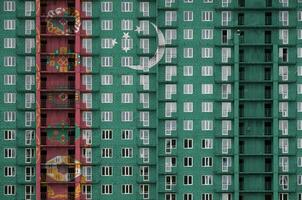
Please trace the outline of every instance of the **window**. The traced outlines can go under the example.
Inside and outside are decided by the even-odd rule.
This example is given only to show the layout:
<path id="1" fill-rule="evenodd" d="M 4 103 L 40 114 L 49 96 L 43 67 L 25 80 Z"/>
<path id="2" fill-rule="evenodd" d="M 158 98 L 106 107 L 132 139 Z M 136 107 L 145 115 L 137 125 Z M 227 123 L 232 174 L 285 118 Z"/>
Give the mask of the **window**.
<path id="1" fill-rule="evenodd" d="M 184 120 L 183 123 L 183 129 L 187 131 L 189 131 L 193 130 L 193 120 Z"/>
<path id="2" fill-rule="evenodd" d="M 184 20 L 185 21 L 193 21 L 193 11 L 185 11 L 183 12 Z"/>
<path id="3" fill-rule="evenodd" d="M 184 29 L 183 35 L 184 34 L 183 38 L 186 40 L 192 40 L 193 38 L 193 29 Z"/>
<path id="4" fill-rule="evenodd" d="M 279 31 L 279 38 L 282 42 L 282 44 L 288 44 L 289 34 L 289 33 L 287 29 L 282 29 L 280 30 Z"/>
<path id="5" fill-rule="evenodd" d="M 35 168 L 32 166 L 26 166 L 25 169 L 25 181 L 30 181 L 33 179 L 31 178 L 35 176 Z"/>
<path id="6" fill-rule="evenodd" d="M 193 149 L 193 139 L 184 139 L 184 143 L 183 146 L 184 144 L 183 148 L 186 149 Z"/>
<path id="7" fill-rule="evenodd" d="M 201 142 L 201 148 L 204 149 L 212 149 L 213 147 L 213 139 L 202 139 Z"/>
<path id="8" fill-rule="evenodd" d="M 113 93 L 101 93 L 101 103 L 113 103 Z"/>
<path id="9" fill-rule="evenodd" d="M 166 11 L 165 14 L 165 25 L 168 26 L 172 26 L 173 22 L 175 22 L 177 19 L 177 12 L 175 11 Z"/>
<path id="10" fill-rule="evenodd" d="M 12 104 L 16 103 L 16 93 L 4 93 L 4 103 L 8 104 Z"/>
<path id="11" fill-rule="evenodd" d="M 224 172 L 228 172 L 229 169 L 232 165 L 232 158 L 230 157 L 222 157 L 221 160 L 222 164 L 221 162 L 222 166 L 221 171 Z"/>
<path id="12" fill-rule="evenodd" d="M 113 172 L 112 174 L 113 170 L 111 166 L 102 166 L 101 169 L 101 175 L 104 176 L 112 176 Z"/>
<path id="13" fill-rule="evenodd" d="M 101 114 L 101 121 L 106 122 L 111 122 L 113 119 L 113 112 L 111 111 L 102 111 Z"/>
<path id="14" fill-rule="evenodd" d="M 133 192 L 133 190 L 132 192 L 133 188 L 131 184 L 123 184 L 122 186 L 121 193 L 124 194 L 132 194 Z"/>
<path id="15" fill-rule="evenodd" d="M 113 2 L 101 2 L 101 12 L 112 12 L 113 10 Z"/>
<path id="16" fill-rule="evenodd" d="M 201 87 L 202 91 L 200 92 L 203 94 L 213 94 L 213 84 L 202 84 Z"/>
<path id="17" fill-rule="evenodd" d="M 279 20 L 283 26 L 288 26 L 289 24 L 289 15 L 288 11 L 279 11 Z"/>
<path id="18" fill-rule="evenodd" d="M 191 175 L 186 175 L 184 176 L 184 180 L 183 184 L 186 185 L 193 185 L 193 176 Z"/>
<path id="19" fill-rule="evenodd" d="M 202 14 L 202 21 L 213 21 L 213 12 L 211 11 L 203 11 Z"/>
<path id="20" fill-rule="evenodd" d="M 202 56 L 201 54 L 202 58 L 213 58 L 213 48 L 202 48 L 201 50 Z"/>
<path id="21" fill-rule="evenodd" d="M 121 96 L 121 103 L 133 103 L 133 93 L 122 93 Z"/>
<path id="22" fill-rule="evenodd" d="M 4 169 L 4 176 L 7 177 L 14 177 L 16 174 L 16 170 L 15 166 L 5 166 Z"/>
<path id="23" fill-rule="evenodd" d="M 121 121 L 124 122 L 129 122 L 133 121 L 133 112 L 131 111 L 122 111 L 121 114 Z"/>
<path id="24" fill-rule="evenodd" d="M 113 154 L 113 152 L 112 148 L 102 148 L 101 151 L 101 157 L 104 158 L 112 158 Z"/>
<path id="25" fill-rule="evenodd" d="M 213 158 L 211 157 L 202 157 L 201 163 L 201 167 L 212 167 L 213 165 Z"/>
<path id="26" fill-rule="evenodd" d="M 133 2 L 121 2 L 121 11 L 124 12 L 132 12 L 133 10 Z"/>
<path id="27" fill-rule="evenodd" d="M 186 76 L 193 76 L 193 66 L 184 66 L 183 71 L 183 75 Z"/>
<path id="28" fill-rule="evenodd" d="M 166 44 L 172 44 L 172 40 L 176 40 L 177 38 L 177 33 L 176 29 L 167 29 L 166 28 L 165 33 Z M 184 38 L 185 40 L 185 35 Z"/>
<path id="29" fill-rule="evenodd" d="M 121 85 L 133 85 L 133 76 L 131 75 L 122 75 L 121 77 L 122 81 Z"/>
<path id="30" fill-rule="evenodd" d="M 101 30 L 105 31 L 112 30 L 113 30 L 113 20 L 101 20 Z"/>
<path id="31" fill-rule="evenodd" d="M 121 30 L 124 31 L 128 31 L 133 30 L 133 20 L 121 20 Z M 146 26 L 145 27 L 146 29 Z"/>
<path id="32" fill-rule="evenodd" d="M 25 112 L 25 127 L 31 127 L 33 124 L 35 120 L 35 112 L 27 112 L 29 111 Z"/>
<path id="33" fill-rule="evenodd" d="M 87 16 L 92 16 L 92 2 L 88 1 L 84 1 L 83 3 L 82 1 L 82 10 L 85 14 Z"/>
<path id="34" fill-rule="evenodd" d="M 36 149 L 30 148 L 25 148 L 25 154 L 24 152 L 25 158 L 25 163 L 31 163 L 33 158 L 34 158 L 35 150 Z"/>
<path id="35" fill-rule="evenodd" d="M 149 15 L 149 2 L 140 2 L 140 9 L 139 9 L 142 14 L 144 17 L 148 17 Z"/>
<path id="36" fill-rule="evenodd" d="M 4 148 L 4 158 L 15 158 L 16 156 L 16 149 L 14 148 Z"/>
<path id="37" fill-rule="evenodd" d="M 4 56 L 4 66 L 7 67 L 12 67 L 16 66 L 16 57 L 10 56 Z"/>
<path id="38" fill-rule="evenodd" d="M 230 21 L 231 21 L 231 11 L 222 11 L 221 16 L 222 20 L 221 21 L 222 24 L 220 25 L 224 26 L 228 26 Z"/>
<path id="39" fill-rule="evenodd" d="M 186 94 L 193 94 L 193 84 L 184 84 L 183 87 L 183 91 L 184 89 L 183 93 Z"/>
<path id="40" fill-rule="evenodd" d="M 83 183 L 82 188 L 82 194 L 83 194 L 85 199 L 90 200 L 92 199 L 92 186 L 90 185 L 84 185 Z"/>
<path id="41" fill-rule="evenodd" d="M 87 178 L 86 179 L 86 181 L 92 181 L 92 167 L 90 166 L 82 166 L 81 172 L 83 177 Z"/>
<path id="42" fill-rule="evenodd" d="M 213 200 L 213 195 L 210 193 L 202 193 L 201 198 L 201 200 Z M 229 200 L 231 199 L 226 199 L 222 198 L 222 200 Z"/>
<path id="43" fill-rule="evenodd" d="M 212 185 L 213 183 L 213 176 L 209 175 L 202 175 L 201 178 L 201 184 L 204 185 Z"/>
<path id="44" fill-rule="evenodd" d="M 15 20 L 4 20 L 4 30 L 15 30 L 16 26 L 16 24 Z"/>
<path id="45" fill-rule="evenodd" d="M 185 167 L 192 167 L 193 165 L 193 157 L 184 157 L 184 162 L 183 160 L 184 166 Z"/>
<path id="46" fill-rule="evenodd" d="M 124 158 L 132 158 L 133 156 L 133 149 L 131 148 L 122 148 L 121 153 L 121 157 Z"/>
<path id="47" fill-rule="evenodd" d="M 15 195 L 16 193 L 16 186 L 14 185 L 4 185 L 4 195 Z"/>
<path id="48" fill-rule="evenodd" d="M 24 67 L 26 72 L 34 72 L 35 68 L 35 57 L 33 56 L 25 56 L 25 65 Z"/>
<path id="49" fill-rule="evenodd" d="M 90 93 L 82 93 L 82 102 L 85 106 L 83 107 L 88 108 L 92 108 L 92 94 Z"/>
<path id="50" fill-rule="evenodd" d="M 82 113 L 82 119 L 85 125 L 85 126 L 90 127 L 92 126 L 92 112 L 90 111 L 85 111 L 83 112 Z"/>
<path id="51" fill-rule="evenodd" d="M 16 131 L 14 130 L 4 130 L 4 140 L 15 140 L 16 138 Z"/>
<path id="52" fill-rule="evenodd" d="M 101 66 L 104 67 L 112 67 L 113 65 L 113 57 L 101 57 Z M 92 59 L 90 56 L 91 60 L 91 68 L 92 66 Z"/>
<path id="53" fill-rule="evenodd" d="M 222 175 L 222 179 L 221 182 L 222 186 L 222 190 L 228 190 L 229 189 L 229 185 L 231 185 L 231 176 L 229 175 Z"/>
<path id="54" fill-rule="evenodd" d="M 116 41 L 112 38 L 102 38 L 101 41 L 101 48 L 104 49 L 112 49 L 114 46 L 114 42 Z M 89 44 L 90 49 L 91 49 L 92 45 L 92 41 L 90 38 L 89 41 L 86 46 L 88 47 L 88 44 Z M 88 42 L 88 41 L 88 39 L 86 39 L 85 42 Z M 84 45 L 83 41 L 82 44 Z M 83 40 L 84 42 L 84 39 Z"/>
<path id="55" fill-rule="evenodd" d="M 184 51 L 184 58 L 193 58 L 193 48 L 185 48 L 183 49 Z"/>
<path id="56" fill-rule="evenodd" d="M 204 131 L 209 131 L 213 130 L 213 121 L 211 120 L 202 120 L 201 123 L 201 130 Z"/>
<path id="57" fill-rule="evenodd" d="M 92 35 L 92 20 L 82 20 L 82 28 L 86 33 L 86 35 Z M 91 44 L 92 46 L 91 42 L 85 42 L 88 44 L 85 44 L 84 40 L 83 42 L 83 46 L 84 46 L 84 44 L 88 46 L 91 48 Z M 88 49 L 87 47 L 83 47 L 87 49 L 86 50 L 87 54 L 88 52 L 90 53 L 92 52 L 87 50 Z"/>
<path id="58" fill-rule="evenodd" d="M 121 139 L 124 140 L 132 140 L 133 138 L 133 130 L 122 130 L 121 133 Z"/>
<path id="59" fill-rule="evenodd" d="M 224 154 L 228 154 L 230 149 L 231 149 L 232 143 L 231 139 L 222 139 L 221 143 L 222 149 L 222 153 Z"/>
<path id="60" fill-rule="evenodd" d="M 287 175 L 279 175 L 279 183 L 283 190 L 288 190 L 289 184 L 289 176 Z"/>
<path id="61" fill-rule="evenodd" d="M 203 112 L 213 112 L 213 102 L 202 102 L 201 105 L 202 109 L 200 110 Z"/>
<path id="62" fill-rule="evenodd" d="M 222 48 L 221 51 L 221 55 L 222 53 L 221 57 L 221 61 L 222 63 L 226 63 L 230 60 L 228 59 L 231 58 L 231 48 Z"/>
<path id="63" fill-rule="evenodd" d="M 16 38 L 4 38 L 4 48 L 15 48 L 16 46 Z"/>
<path id="64" fill-rule="evenodd" d="M 111 75 L 102 75 L 101 78 L 101 85 L 112 85 L 113 83 L 113 76 Z"/>
<path id="65" fill-rule="evenodd" d="M 102 184 L 101 186 L 101 190 L 102 194 L 108 194 L 106 195 L 112 194 L 112 185 L 108 184 Z"/>
<path id="66" fill-rule="evenodd" d="M 140 141 L 141 139 L 144 145 L 148 145 L 149 143 L 149 130 L 140 130 Z"/>
<path id="67" fill-rule="evenodd" d="M 206 40 L 210 40 L 213 39 L 213 29 L 202 29 L 202 39 Z"/>
<path id="68" fill-rule="evenodd" d="M 111 140 L 113 135 L 113 131 L 109 129 L 104 129 L 106 130 L 102 130 L 101 133 L 101 139 L 104 140 Z"/>
<path id="69" fill-rule="evenodd" d="M 35 39 L 31 38 L 25 38 L 25 48 L 24 52 L 27 53 L 33 53 L 33 51 L 35 47 Z"/>
<path id="70" fill-rule="evenodd" d="M 133 174 L 133 170 L 132 166 L 122 166 L 121 169 L 121 175 L 124 176 L 132 176 Z"/>
<path id="71" fill-rule="evenodd" d="M 15 1 L 4 1 L 4 3 L 3 10 L 9 12 L 15 11 Z"/>
<path id="72" fill-rule="evenodd" d="M 5 111 L 4 114 L 4 121 L 7 122 L 15 122 L 16 120 L 16 112 L 14 111 Z"/>
<path id="73" fill-rule="evenodd" d="M 202 66 L 201 69 L 201 76 L 213 76 L 213 67 L 211 66 Z"/>
<path id="74" fill-rule="evenodd" d="M 183 106 L 184 105 L 183 107 L 185 108 L 183 108 L 185 113 L 186 112 L 193 112 L 193 102 L 184 102 Z"/>
<path id="75" fill-rule="evenodd" d="M 32 14 L 35 10 L 35 2 L 33 1 L 25 1 L 25 11 L 24 15 L 27 16 L 31 16 Z"/>

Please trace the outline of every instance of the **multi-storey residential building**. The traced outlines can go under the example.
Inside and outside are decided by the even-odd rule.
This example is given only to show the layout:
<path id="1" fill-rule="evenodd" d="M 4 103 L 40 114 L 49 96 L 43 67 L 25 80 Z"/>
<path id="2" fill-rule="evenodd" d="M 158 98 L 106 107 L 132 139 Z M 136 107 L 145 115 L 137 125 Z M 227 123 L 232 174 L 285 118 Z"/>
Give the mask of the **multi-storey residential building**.
<path id="1" fill-rule="evenodd" d="M 139 200 L 143 199 L 158 200 L 302 200 L 302 94 L 302 0 L 92 0 L 3 0 L 0 4 L 0 82 L 0 146 L 0 200 L 103 200 Z"/>

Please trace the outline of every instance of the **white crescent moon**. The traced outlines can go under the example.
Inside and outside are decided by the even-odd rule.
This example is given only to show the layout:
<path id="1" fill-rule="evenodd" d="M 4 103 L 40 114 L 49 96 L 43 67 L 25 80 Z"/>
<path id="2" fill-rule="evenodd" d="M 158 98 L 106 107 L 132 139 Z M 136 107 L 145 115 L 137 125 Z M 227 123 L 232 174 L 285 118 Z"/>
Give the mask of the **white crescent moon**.
<path id="1" fill-rule="evenodd" d="M 165 45 L 166 43 L 165 38 L 163 34 L 154 23 L 151 22 L 151 25 L 155 28 L 158 38 L 158 47 L 156 51 L 154 56 L 150 59 L 149 60 L 147 65 L 145 66 L 140 65 L 136 65 L 126 66 L 129 68 L 136 70 L 143 70 L 147 68 L 149 69 L 156 65 L 163 57 L 165 52 Z"/>

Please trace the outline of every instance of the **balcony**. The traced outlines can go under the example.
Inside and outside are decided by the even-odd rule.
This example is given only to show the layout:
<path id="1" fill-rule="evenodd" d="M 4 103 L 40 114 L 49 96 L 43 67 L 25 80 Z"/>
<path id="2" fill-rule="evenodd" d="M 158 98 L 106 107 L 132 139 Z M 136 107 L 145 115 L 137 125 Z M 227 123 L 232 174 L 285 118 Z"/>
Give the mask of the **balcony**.
<path id="1" fill-rule="evenodd" d="M 59 91 L 74 90 L 75 88 L 75 81 L 63 81 L 49 82 L 51 83 L 42 80 L 41 83 L 41 89 L 44 90 Z"/>
<path id="2" fill-rule="evenodd" d="M 42 61 L 41 64 L 41 73 L 69 73 L 67 72 L 72 73 L 75 71 L 75 63 L 73 62 L 68 61 L 65 67 L 61 66 L 63 67 L 58 67 L 58 68 L 51 66 L 47 66 L 47 61 Z"/>
<path id="3" fill-rule="evenodd" d="M 74 160 L 75 162 L 75 155 L 68 155 L 67 163 L 63 162 L 58 163 L 57 165 L 73 165 L 75 164 Z M 47 155 L 46 154 L 42 154 L 41 157 L 41 164 L 44 165 L 48 165 Z M 50 164 L 53 165 L 55 164 Z"/>
<path id="4" fill-rule="evenodd" d="M 75 143 L 75 137 L 73 136 L 68 136 L 68 139 L 67 137 L 66 142 L 59 145 L 56 142 L 55 145 L 53 141 L 49 141 L 47 138 L 47 136 L 42 136 L 41 139 L 41 145 L 43 146 L 52 147 L 50 146 L 57 147 L 69 147 L 70 145 L 74 145 Z M 66 146 L 67 145 L 69 146 Z"/>
<path id="5" fill-rule="evenodd" d="M 46 183 L 65 183 L 63 182 L 68 183 L 73 182 L 75 178 L 75 173 L 67 173 L 66 179 L 59 180 L 55 180 L 50 177 L 47 176 L 47 173 L 41 173 L 41 182 Z"/>
<path id="6" fill-rule="evenodd" d="M 73 109 L 75 106 L 75 101 L 74 99 L 70 99 L 58 101 L 48 99 L 46 100 L 47 99 L 42 99 L 41 102 L 41 109 Z"/>
<path id="7" fill-rule="evenodd" d="M 41 117 L 41 125 L 42 127 L 55 126 L 55 127 L 59 124 L 61 123 L 59 122 L 53 122 L 51 123 L 47 122 L 47 118 L 45 117 Z M 69 126 L 73 127 L 75 124 L 75 119 L 74 117 L 70 117 L 66 119 L 67 123 L 64 123 L 65 126 Z"/>

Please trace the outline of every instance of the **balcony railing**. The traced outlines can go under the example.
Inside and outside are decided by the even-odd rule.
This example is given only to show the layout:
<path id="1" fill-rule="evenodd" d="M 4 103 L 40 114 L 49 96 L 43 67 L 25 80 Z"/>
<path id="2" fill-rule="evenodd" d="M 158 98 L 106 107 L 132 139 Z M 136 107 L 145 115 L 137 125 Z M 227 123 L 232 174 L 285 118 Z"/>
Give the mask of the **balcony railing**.
<path id="1" fill-rule="evenodd" d="M 74 164 L 75 158 L 75 156 L 73 155 L 68 155 L 68 163 L 66 164 Z M 41 163 L 43 164 L 47 164 L 47 156 L 45 155 L 41 155 Z M 58 163 L 58 165 L 62 164 L 63 163 Z"/>
<path id="2" fill-rule="evenodd" d="M 68 136 L 68 140 L 67 143 L 61 145 L 61 146 L 68 145 L 74 145 L 75 143 L 75 137 L 73 136 Z M 51 142 L 47 142 L 47 138 L 46 136 L 42 136 L 41 139 L 41 145 L 52 145 Z M 58 146 L 57 143 L 56 146 Z"/>
<path id="3" fill-rule="evenodd" d="M 47 174 L 45 173 L 41 173 L 41 182 L 70 182 L 74 180 L 75 178 L 75 173 L 68 173 L 67 175 L 67 179 L 63 180 L 54 180 L 50 178 L 47 178 Z"/>
<path id="4" fill-rule="evenodd" d="M 41 126 L 57 126 L 59 122 L 50 122 L 52 123 L 47 122 L 47 118 L 42 117 L 41 120 Z M 76 125 L 75 124 L 75 119 L 74 117 L 72 118 L 67 118 L 67 125 L 65 122 L 65 125 L 72 126 Z"/>
<path id="5" fill-rule="evenodd" d="M 73 99 L 68 99 L 60 102 L 52 100 L 48 100 L 42 99 L 41 102 L 41 108 L 47 108 L 45 109 L 50 108 L 50 109 L 53 108 L 57 109 L 60 108 L 74 108 L 75 104 L 75 100 Z"/>
<path id="6" fill-rule="evenodd" d="M 57 81 L 51 82 L 41 81 L 41 89 L 48 90 L 74 90 L 75 88 L 75 81 Z"/>
<path id="7" fill-rule="evenodd" d="M 74 72 L 75 68 L 75 63 L 73 62 L 68 62 L 67 67 L 68 68 L 64 70 L 58 69 L 54 67 L 47 67 L 47 63 L 45 62 L 41 62 L 41 71 L 44 72 Z"/>

